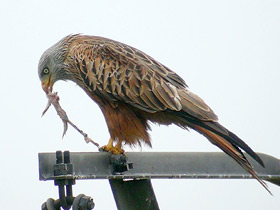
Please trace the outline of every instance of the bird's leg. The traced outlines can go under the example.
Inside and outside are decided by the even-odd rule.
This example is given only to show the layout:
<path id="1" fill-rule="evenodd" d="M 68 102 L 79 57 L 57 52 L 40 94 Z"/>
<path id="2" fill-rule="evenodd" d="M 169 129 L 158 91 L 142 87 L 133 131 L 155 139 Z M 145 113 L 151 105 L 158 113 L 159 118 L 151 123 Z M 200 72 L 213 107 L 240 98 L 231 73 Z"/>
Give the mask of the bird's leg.
<path id="1" fill-rule="evenodd" d="M 101 149 L 102 149 L 108 152 L 108 151 L 112 150 L 113 146 L 114 148 L 113 144 L 113 140 L 114 139 L 110 138 L 108 144 L 101 147 Z"/>
<path id="2" fill-rule="evenodd" d="M 124 152 L 124 151 L 121 147 L 121 141 L 118 141 L 115 147 L 113 144 L 114 140 L 111 138 L 110 137 L 108 144 L 104 146 L 103 145 L 100 149 L 104 151 L 113 153 L 114 154 L 123 154 Z"/>
<path id="3" fill-rule="evenodd" d="M 115 148 L 119 153 L 117 154 L 124 154 L 124 150 L 122 148 L 122 141 L 118 141 L 115 147 Z"/>

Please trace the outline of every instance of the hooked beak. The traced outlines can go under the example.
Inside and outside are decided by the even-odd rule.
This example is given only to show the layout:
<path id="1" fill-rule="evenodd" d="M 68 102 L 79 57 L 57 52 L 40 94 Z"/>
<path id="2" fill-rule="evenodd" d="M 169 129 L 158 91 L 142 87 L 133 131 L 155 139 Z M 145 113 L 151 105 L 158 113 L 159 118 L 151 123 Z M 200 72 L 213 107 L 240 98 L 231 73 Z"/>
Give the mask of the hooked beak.
<path id="1" fill-rule="evenodd" d="M 51 93 L 53 88 L 53 83 L 51 81 L 51 76 L 46 80 L 41 82 L 42 89 L 44 90 L 46 94 Z"/>

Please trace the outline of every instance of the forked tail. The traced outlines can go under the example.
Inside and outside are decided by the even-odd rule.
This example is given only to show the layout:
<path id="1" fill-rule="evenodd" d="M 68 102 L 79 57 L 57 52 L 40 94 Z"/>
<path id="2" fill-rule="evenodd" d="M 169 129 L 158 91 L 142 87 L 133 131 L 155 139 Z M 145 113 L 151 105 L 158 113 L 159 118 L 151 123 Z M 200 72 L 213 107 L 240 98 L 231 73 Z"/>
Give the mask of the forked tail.
<path id="1" fill-rule="evenodd" d="M 272 194 L 265 182 L 261 179 L 259 177 L 253 168 L 244 155 L 241 150 L 242 149 L 255 159 L 258 163 L 264 167 L 264 165 L 262 161 L 259 157 L 247 144 L 234 134 L 219 124 L 217 123 L 211 122 L 207 122 L 205 123 L 201 123 L 201 125 L 194 124 L 193 123 L 191 127 L 195 130 L 203 135 L 212 143 L 217 146 L 227 154 L 231 157 L 247 171 L 270 193 L 272 196 Z"/>

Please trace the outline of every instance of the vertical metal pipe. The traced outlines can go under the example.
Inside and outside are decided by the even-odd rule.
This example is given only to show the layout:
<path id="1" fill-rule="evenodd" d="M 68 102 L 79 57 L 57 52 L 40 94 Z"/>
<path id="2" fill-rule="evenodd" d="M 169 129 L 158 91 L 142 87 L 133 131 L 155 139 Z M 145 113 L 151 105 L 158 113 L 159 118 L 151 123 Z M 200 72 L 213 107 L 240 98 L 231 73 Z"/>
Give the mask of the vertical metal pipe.
<path id="1" fill-rule="evenodd" d="M 150 179 L 134 180 L 125 181 L 121 179 L 111 179 L 109 180 L 111 187 L 115 200 L 118 210 L 159 210 L 159 207 L 153 189 Z"/>

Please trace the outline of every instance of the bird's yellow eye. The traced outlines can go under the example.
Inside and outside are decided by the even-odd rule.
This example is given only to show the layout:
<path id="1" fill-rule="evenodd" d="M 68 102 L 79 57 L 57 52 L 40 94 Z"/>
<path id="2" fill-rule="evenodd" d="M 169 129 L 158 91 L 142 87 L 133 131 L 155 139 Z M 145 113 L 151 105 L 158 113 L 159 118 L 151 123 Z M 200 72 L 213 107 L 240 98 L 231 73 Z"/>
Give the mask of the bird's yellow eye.
<path id="1" fill-rule="evenodd" d="M 49 70 L 50 69 L 47 68 L 43 69 L 43 73 L 46 74 L 50 73 L 49 72 Z"/>

